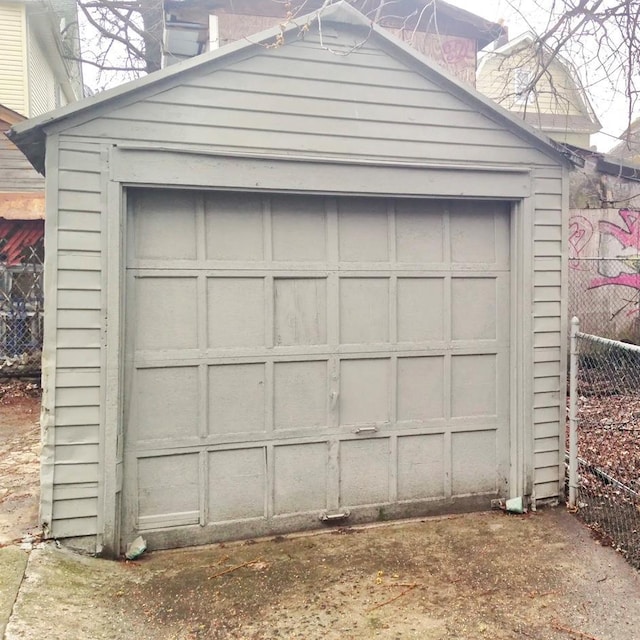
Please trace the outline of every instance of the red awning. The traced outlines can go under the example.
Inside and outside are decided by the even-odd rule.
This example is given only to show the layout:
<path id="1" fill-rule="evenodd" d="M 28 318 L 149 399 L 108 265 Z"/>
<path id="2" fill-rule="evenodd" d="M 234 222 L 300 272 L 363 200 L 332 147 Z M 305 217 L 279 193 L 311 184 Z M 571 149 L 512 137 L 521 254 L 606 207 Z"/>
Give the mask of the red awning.
<path id="1" fill-rule="evenodd" d="M 29 259 L 30 255 L 25 249 L 32 247 L 42 240 L 44 233 L 44 220 L 7 220 L 0 217 L 0 262 L 4 263 L 8 266 L 14 266 L 20 264 L 25 257 Z"/>

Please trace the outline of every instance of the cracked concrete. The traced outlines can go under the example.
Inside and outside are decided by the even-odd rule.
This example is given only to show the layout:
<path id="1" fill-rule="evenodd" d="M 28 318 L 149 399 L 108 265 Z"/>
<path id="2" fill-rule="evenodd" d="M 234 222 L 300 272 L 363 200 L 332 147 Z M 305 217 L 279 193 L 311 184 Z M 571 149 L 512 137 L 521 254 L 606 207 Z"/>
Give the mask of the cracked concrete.
<path id="1" fill-rule="evenodd" d="M 640 621 L 640 576 L 614 550 L 602 547 L 578 521 L 559 507 L 524 516 L 485 513 L 408 521 L 188 549 L 147 553 L 137 563 L 114 562 L 75 555 L 52 544 L 34 547 L 6 632 L 5 640 L 129 639 L 143 640 L 224 638 L 253 639 L 298 638 L 332 640 L 371 638 L 438 640 L 518 639 L 559 640 L 582 638 L 601 640 L 636 640 Z"/>

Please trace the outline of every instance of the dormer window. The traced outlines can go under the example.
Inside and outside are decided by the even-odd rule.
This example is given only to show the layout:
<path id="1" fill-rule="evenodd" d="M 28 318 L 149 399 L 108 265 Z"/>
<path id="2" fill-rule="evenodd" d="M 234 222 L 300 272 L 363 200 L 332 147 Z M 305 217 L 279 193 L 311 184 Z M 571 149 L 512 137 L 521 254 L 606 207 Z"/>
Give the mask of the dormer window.
<path id="1" fill-rule="evenodd" d="M 518 105 L 526 105 L 532 102 L 534 92 L 530 85 L 533 79 L 533 74 L 530 70 L 520 67 L 515 69 L 514 70 L 514 103 Z"/>

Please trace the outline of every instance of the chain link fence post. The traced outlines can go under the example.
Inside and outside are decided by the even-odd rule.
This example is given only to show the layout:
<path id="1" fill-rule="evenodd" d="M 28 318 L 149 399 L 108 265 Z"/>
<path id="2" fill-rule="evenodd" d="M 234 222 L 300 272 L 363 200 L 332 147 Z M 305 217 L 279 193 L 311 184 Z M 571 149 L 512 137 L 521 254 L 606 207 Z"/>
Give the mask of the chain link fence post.
<path id="1" fill-rule="evenodd" d="M 577 405 L 578 401 L 577 394 L 578 364 L 578 345 L 579 321 L 577 317 L 573 317 L 571 322 L 570 341 L 570 373 L 569 396 L 569 507 L 575 510 L 577 503 L 578 475 L 578 438 L 577 431 L 578 427 L 577 416 Z"/>

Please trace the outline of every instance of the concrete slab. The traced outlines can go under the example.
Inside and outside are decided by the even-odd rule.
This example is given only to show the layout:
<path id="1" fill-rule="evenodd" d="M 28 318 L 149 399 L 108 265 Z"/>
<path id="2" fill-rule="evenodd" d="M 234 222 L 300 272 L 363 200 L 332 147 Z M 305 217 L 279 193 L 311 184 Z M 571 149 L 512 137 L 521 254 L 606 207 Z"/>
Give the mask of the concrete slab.
<path id="1" fill-rule="evenodd" d="M 333 640 L 372 638 L 439 640 L 519 639 L 558 640 L 581 638 L 592 640 L 636 640 L 640 623 L 640 576 L 613 550 L 601 547 L 583 526 L 561 508 L 527 516 L 486 513 L 336 530 L 328 532 L 146 554 L 136 563 L 113 562 L 77 556 L 51 547 L 34 550 L 6 634 L 6 640 L 135 638 L 141 640 L 227 638 L 257 639 L 295 638 Z"/>
<path id="2" fill-rule="evenodd" d="M 28 561 L 28 553 L 14 546 L 0 548 L 0 638 L 3 638 L 6 625 L 9 619 L 20 588 Z"/>

